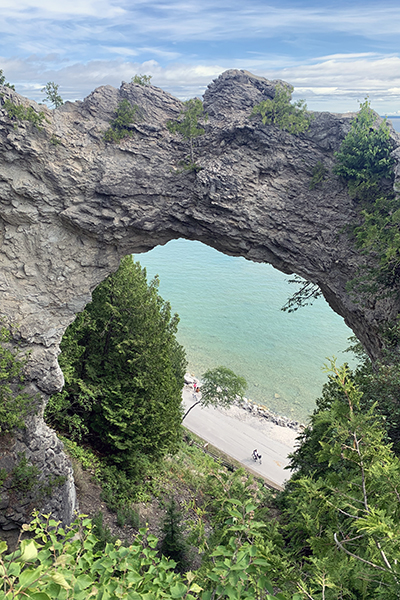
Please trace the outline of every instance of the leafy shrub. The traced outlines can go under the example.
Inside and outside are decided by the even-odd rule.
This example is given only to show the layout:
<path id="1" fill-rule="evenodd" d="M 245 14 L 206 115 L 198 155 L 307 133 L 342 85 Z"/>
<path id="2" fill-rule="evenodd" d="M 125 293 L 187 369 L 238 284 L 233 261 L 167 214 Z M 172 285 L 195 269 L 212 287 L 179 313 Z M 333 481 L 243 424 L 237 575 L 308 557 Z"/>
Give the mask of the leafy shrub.
<path id="1" fill-rule="evenodd" d="M 44 122 L 48 122 L 43 111 L 36 112 L 31 105 L 26 107 L 23 105 L 18 105 L 14 103 L 8 99 L 4 99 L 3 107 L 6 111 L 10 119 L 14 119 L 18 121 L 27 121 L 32 123 L 38 130 L 42 130 L 41 126 Z"/>
<path id="2" fill-rule="evenodd" d="M 119 104 L 117 109 L 115 118 L 110 123 L 110 127 L 104 134 L 104 140 L 107 142 L 119 142 L 124 138 L 132 135 L 131 125 L 137 120 L 139 107 L 135 105 L 133 108 L 127 99 L 123 99 Z"/>
<path id="3" fill-rule="evenodd" d="M 7 87 L 14 90 L 15 92 L 15 86 L 7 82 L 3 73 L 3 71 L 4 70 L 0 69 L 0 85 Z"/>
<path id="4" fill-rule="evenodd" d="M 251 504 L 238 511 L 237 505 L 233 505 L 227 529 L 231 532 L 228 543 L 215 549 L 213 553 L 213 567 L 204 574 L 197 572 L 189 572 L 184 575 L 174 572 L 175 562 L 159 556 L 156 547 L 159 540 L 142 529 L 129 549 L 118 540 L 114 543 L 106 542 L 103 551 L 96 548 L 99 541 L 90 520 L 81 517 L 70 526 L 65 528 L 47 516 L 43 522 L 36 514 L 31 524 L 23 527 L 34 539 L 20 540 L 17 550 L 11 554 L 7 554 L 7 542 L 0 542 L 0 568 L 2 579 L 1 600 L 30 598 L 34 600 L 85 600 L 92 597 L 96 600 L 128 598 L 135 600 L 157 598 L 168 600 L 230 600 L 235 599 L 302 600 L 302 596 L 284 592 L 276 596 L 267 572 L 270 567 L 266 551 L 258 542 L 259 524 L 251 521 Z M 280 570 L 284 569 L 284 563 L 281 559 Z"/>
<path id="5" fill-rule="evenodd" d="M 307 130 L 313 117 L 308 111 L 304 100 L 299 100 L 292 104 L 290 103 L 293 87 L 287 88 L 280 84 L 275 87 L 275 95 L 273 99 L 267 99 L 254 107 L 250 117 L 254 117 L 260 114 L 264 125 L 268 124 L 275 125 L 281 129 L 287 131 L 292 134 L 300 134 Z"/>
<path id="6" fill-rule="evenodd" d="M 64 104 L 62 97 L 58 94 L 59 85 L 54 82 L 48 82 L 45 86 L 41 91 L 46 93 L 46 96 L 43 101 L 47 101 L 55 107 L 53 108 L 58 108 Z"/>
<path id="7" fill-rule="evenodd" d="M 136 529 L 139 529 L 140 523 L 139 513 L 134 508 L 127 506 L 117 509 L 117 524 L 119 527 L 123 527 L 127 524 Z"/>
<path id="8" fill-rule="evenodd" d="M 400 207 L 398 198 L 393 191 L 394 171 L 393 145 L 388 124 L 385 119 L 378 127 L 376 123 L 378 117 L 367 100 L 360 105 L 358 116 L 352 121 L 351 128 L 336 155 L 338 162 L 333 171 L 347 183 L 350 196 L 362 205 L 360 215 L 362 222 L 350 226 L 349 230 L 353 234 L 357 246 L 366 253 L 370 253 L 374 260 L 358 273 L 357 277 L 349 284 L 349 289 L 358 293 L 358 300 L 375 295 L 399 294 L 400 266 Z"/>
<path id="9" fill-rule="evenodd" d="M 144 86 L 149 86 L 151 83 L 152 76 L 150 75 L 140 74 L 136 74 L 132 77 L 131 82 L 137 84 Z"/>
<path id="10" fill-rule="evenodd" d="M 24 495 L 32 490 L 38 483 L 40 471 L 37 467 L 28 463 L 25 453 L 18 453 L 18 461 L 11 473 L 11 487 L 15 488 Z"/>
<path id="11" fill-rule="evenodd" d="M 23 368 L 25 364 L 25 359 L 20 359 L 18 351 L 10 349 L 11 334 L 9 330 L 0 324 L 0 436 L 17 428 L 25 428 L 24 418 L 33 410 L 38 401 L 22 391 L 24 378 L 23 375 Z"/>
<path id="12" fill-rule="evenodd" d="M 97 513 L 96 513 L 92 520 L 92 530 L 97 539 L 97 543 L 94 545 L 93 550 L 95 552 L 100 552 L 104 550 L 108 543 L 114 545 L 118 539 L 117 536 L 113 536 L 110 529 L 107 525 L 104 525 L 104 516 L 101 510 Z"/>
<path id="13" fill-rule="evenodd" d="M 313 166 L 312 177 L 309 188 L 312 190 L 314 189 L 323 182 L 325 178 L 328 171 L 324 164 L 320 161 L 318 161 L 316 165 L 314 167 Z"/>

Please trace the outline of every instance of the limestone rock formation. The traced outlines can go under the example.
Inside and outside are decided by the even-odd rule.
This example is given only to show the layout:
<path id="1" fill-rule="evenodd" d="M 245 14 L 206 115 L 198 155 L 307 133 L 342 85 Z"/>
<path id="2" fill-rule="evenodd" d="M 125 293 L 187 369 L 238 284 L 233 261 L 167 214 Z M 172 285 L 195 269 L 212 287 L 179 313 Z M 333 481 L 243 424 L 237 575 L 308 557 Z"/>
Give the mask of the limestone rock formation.
<path id="1" fill-rule="evenodd" d="M 196 173 L 183 170 L 178 165 L 189 154 L 186 140 L 168 131 L 166 122 L 179 116 L 183 103 L 157 87 L 123 83 L 119 90 L 106 86 L 97 89 L 84 100 L 50 110 L 20 96 L 8 88 L 0 87 L 0 265 L 1 314 L 18 328 L 19 347 L 31 351 L 26 372 L 30 392 L 40 393 L 44 404 L 49 395 L 62 387 L 63 377 L 57 363 L 60 341 L 66 327 L 86 305 L 94 288 L 111 272 L 117 270 L 120 258 L 129 253 L 138 254 L 178 237 L 201 241 L 227 254 L 241 256 L 254 261 L 268 262 L 285 273 L 296 273 L 318 284 L 332 309 L 341 314 L 374 358 L 380 354 L 379 325 L 399 312 L 396 300 L 372 301 L 367 307 L 354 303 L 345 286 L 366 258 L 360 255 L 342 229 L 356 218 L 355 206 L 342 183 L 332 174 L 334 155 L 350 126 L 351 116 L 316 112 L 309 131 L 297 137 L 261 122 L 260 118 L 248 119 L 254 105 L 274 95 L 276 83 L 242 71 L 229 70 L 208 86 L 203 105 L 209 116 L 205 134 L 197 139 L 196 162 L 203 169 Z M 50 474 L 65 475 L 66 481 L 44 503 L 59 517 L 68 522 L 75 507 L 71 469 L 54 434 L 43 423 L 40 413 L 29 418 L 26 431 L 21 431 L 7 448 L 1 448 L 0 460 L 10 469 L 20 451 L 41 468 L 45 479 Z M 132 127 L 132 135 L 115 144 L 104 142 L 104 134 L 122 98 L 139 107 L 140 118 Z M 10 118 L 3 106 L 6 98 L 45 114 L 42 130 L 31 123 Z M 2 523 L 8 528 L 21 521 L 21 513 L 11 515 L 12 494 L 1 488 Z M 310 191 L 313 168 L 321 161 L 329 172 L 325 181 Z M 395 158 L 399 162 L 399 140 L 394 132 Z"/>

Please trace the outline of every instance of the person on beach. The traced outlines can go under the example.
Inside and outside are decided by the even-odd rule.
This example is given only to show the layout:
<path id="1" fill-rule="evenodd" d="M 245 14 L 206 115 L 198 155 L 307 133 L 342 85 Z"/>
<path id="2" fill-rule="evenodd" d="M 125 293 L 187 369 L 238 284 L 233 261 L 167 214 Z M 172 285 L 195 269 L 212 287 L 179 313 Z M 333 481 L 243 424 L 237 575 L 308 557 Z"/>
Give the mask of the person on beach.
<path id="1" fill-rule="evenodd" d="M 259 462 L 261 464 L 262 455 L 260 454 L 258 454 L 258 450 L 256 449 L 255 448 L 252 455 L 254 460 Z"/>

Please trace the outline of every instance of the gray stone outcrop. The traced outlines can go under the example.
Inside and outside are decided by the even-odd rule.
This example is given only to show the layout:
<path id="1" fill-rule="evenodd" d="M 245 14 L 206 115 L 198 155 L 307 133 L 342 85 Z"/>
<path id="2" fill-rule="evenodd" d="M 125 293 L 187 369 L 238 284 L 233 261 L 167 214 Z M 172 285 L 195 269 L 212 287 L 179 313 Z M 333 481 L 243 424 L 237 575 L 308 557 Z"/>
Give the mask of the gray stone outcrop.
<path id="1" fill-rule="evenodd" d="M 346 224 L 357 219 L 356 208 L 345 187 L 332 173 L 335 153 L 348 130 L 352 116 L 316 112 L 309 131 L 296 137 L 273 126 L 263 126 L 260 118 L 248 119 L 254 104 L 274 95 L 276 83 L 236 70 L 226 72 L 209 85 L 204 97 L 204 107 L 209 116 L 205 134 L 196 140 L 196 161 L 202 170 L 197 173 L 182 170 L 178 164 L 188 155 L 188 144 L 182 137 L 170 133 L 165 123 L 179 116 L 183 103 L 157 87 L 123 83 L 119 90 L 106 86 L 97 89 L 82 102 L 68 103 L 54 111 L 21 97 L 9 88 L 0 87 L 0 225 L 0 274 L 1 314 L 18 328 L 18 342 L 23 350 L 31 350 L 26 372 L 27 382 L 40 393 L 44 404 L 49 395 L 63 386 L 63 377 L 57 362 L 60 341 L 66 327 L 90 300 L 92 290 L 110 273 L 117 269 L 121 257 L 131 252 L 137 254 L 179 237 L 201 241 L 225 253 L 271 264 L 285 273 L 296 273 L 318 284 L 333 310 L 343 316 L 373 358 L 380 354 L 379 326 L 399 312 L 398 302 L 391 298 L 361 306 L 346 292 L 346 284 L 366 261 L 344 232 Z M 53 474 L 65 475 L 66 481 L 46 506 L 67 522 L 75 509 L 71 469 L 54 434 L 47 429 L 39 413 L 18 436 L 3 456 L 24 450 L 31 461 L 39 466 L 45 478 Z M 139 107 L 140 120 L 132 126 L 132 135 L 117 144 L 104 143 L 103 136 L 122 98 Z M 46 120 L 41 131 L 28 121 L 15 122 L 4 109 L 4 99 L 45 112 Z M 310 184 L 314 167 L 321 161 L 327 170 L 327 178 L 311 191 Z M 399 140 L 393 132 L 394 156 L 399 159 Z M 22 520 L 12 515 L 5 525 Z M 8 496 L 0 490 L 1 501 Z"/>

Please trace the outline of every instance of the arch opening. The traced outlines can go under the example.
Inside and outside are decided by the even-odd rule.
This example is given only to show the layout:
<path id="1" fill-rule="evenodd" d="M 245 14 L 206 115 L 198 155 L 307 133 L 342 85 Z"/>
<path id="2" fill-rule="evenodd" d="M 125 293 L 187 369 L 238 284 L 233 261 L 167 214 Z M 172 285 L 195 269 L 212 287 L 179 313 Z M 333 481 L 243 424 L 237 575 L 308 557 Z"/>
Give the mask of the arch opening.
<path id="1" fill-rule="evenodd" d="M 304 422 L 315 407 L 315 402 L 326 379 L 322 369 L 327 357 L 337 356 L 339 363 L 348 362 L 356 364 L 351 355 L 343 353 L 349 345 L 348 338 L 353 333 L 321 297 L 315 304 L 292 314 L 280 311 L 287 298 L 294 290 L 287 277 L 270 265 L 251 262 L 239 257 L 227 256 L 202 243 L 179 239 L 157 247 L 147 253 L 133 256 L 147 271 L 148 280 L 158 274 L 160 278 L 160 294 L 180 316 L 178 340 L 186 348 L 189 370 L 198 377 L 208 369 L 223 364 L 246 378 L 249 386 L 247 394 L 250 399 L 276 413 Z"/>

